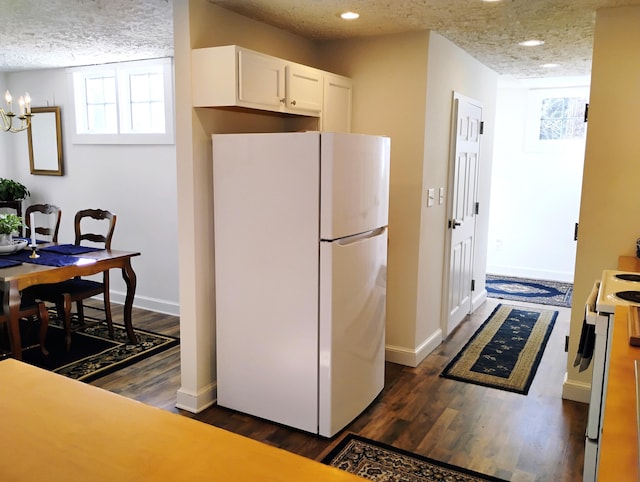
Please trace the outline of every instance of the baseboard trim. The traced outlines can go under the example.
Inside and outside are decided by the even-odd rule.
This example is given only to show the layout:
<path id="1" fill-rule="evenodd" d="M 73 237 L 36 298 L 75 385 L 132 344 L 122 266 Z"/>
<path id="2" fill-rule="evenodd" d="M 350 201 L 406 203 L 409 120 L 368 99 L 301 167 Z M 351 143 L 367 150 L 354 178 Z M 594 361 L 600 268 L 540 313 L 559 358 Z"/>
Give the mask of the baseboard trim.
<path id="1" fill-rule="evenodd" d="M 562 391 L 562 398 L 568 400 L 589 404 L 591 389 L 591 384 L 568 379 L 568 374 L 565 373 Z"/>
<path id="2" fill-rule="evenodd" d="M 385 359 L 390 362 L 412 367 L 416 367 L 437 347 L 443 342 L 442 331 L 439 329 L 415 349 L 410 349 L 392 345 L 385 345 Z"/>
<path id="3" fill-rule="evenodd" d="M 484 289 L 476 295 L 472 297 L 471 313 L 475 312 L 476 309 L 486 302 L 488 295 L 486 289 Z"/>
<path id="4" fill-rule="evenodd" d="M 134 299 L 134 307 L 174 316 L 179 316 L 180 312 L 180 308 L 178 303 L 169 302 L 164 300 L 136 295 Z M 126 297 L 126 293 L 110 291 L 111 302 L 123 305 Z M 102 299 L 99 295 L 96 299 Z"/>
<path id="5" fill-rule="evenodd" d="M 181 387 L 177 392 L 177 400 L 176 407 L 180 409 L 188 411 L 192 413 L 199 413 L 214 404 L 217 398 L 217 386 L 215 381 L 196 393 Z"/>

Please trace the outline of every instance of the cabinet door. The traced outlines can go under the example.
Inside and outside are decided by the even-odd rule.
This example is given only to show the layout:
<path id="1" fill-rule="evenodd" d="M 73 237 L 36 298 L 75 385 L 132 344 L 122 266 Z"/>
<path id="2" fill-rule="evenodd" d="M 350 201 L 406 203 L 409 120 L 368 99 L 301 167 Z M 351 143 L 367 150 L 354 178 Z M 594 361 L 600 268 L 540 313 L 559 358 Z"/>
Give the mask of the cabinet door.
<path id="1" fill-rule="evenodd" d="M 324 78 L 324 97 L 322 114 L 321 119 L 321 130 L 331 132 L 351 132 L 352 100 L 352 79 L 334 74 L 325 73 Z"/>
<path id="2" fill-rule="evenodd" d="M 271 107 L 271 110 L 280 110 L 284 108 L 285 94 L 284 88 L 285 82 L 285 62 L 276 58 L 245 50 L 239 50 L 238 55 L 238 99 L 241 103 L 258 104 Z"/>
<path id="3" fill-rule="evenodd" d="M 287 93 L 287 110 L 306 111 L 317 114 L 322 110 L 323 81 L 322 72 L 313 68 L 297 64 L 288 64 L 286 69 L 287 79 L 286 83 Z"/>

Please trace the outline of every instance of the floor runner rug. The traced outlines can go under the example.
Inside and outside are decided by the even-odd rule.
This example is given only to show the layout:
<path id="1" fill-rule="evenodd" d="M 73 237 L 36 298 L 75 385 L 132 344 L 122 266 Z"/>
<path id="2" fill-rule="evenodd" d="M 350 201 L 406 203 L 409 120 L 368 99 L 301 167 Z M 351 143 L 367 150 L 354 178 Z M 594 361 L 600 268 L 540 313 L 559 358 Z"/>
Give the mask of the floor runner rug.
<path id="1" fill-rule="evenodd" d="M 544 310 L 500 304 L 483 324 L 478 329 L 464 347 L 447 366 L 441 374 L 443 377 L 527 395 L 557 317 L 558 311 Z"/>
<path id="2" fill-rule="evenodd" d="M 168 349 L 179 344 L 179 338 L 134 328 L 139 344 L 130 344 L 124 325 L 114 323 L 115 339 L 110 339 L 105 321 L 73 333 L 70 351 L 66 351 L 64 339 L 64 331 L 54 312 L 50 312 L 51 318 L 45 343 L 50 355 L 45 358 L 37 345 L 23 351 L 23 361 L 80 381 L 89 382 Z M 37 342 L 39 326 L 21 326 L 23 340 L 26 344 Z"/>
<path id="3" fill-rule="evenodd" d="M 500 479 L 438 461 L 353 434 L 348 434 L 339 443 L 321 462 L 372 481 L 381 482 L 443 482 L 450 481 L 463 482 L 504 481 Z"/>
<path id="4" fill-rule="evenodd" d="M 514 301 L 527 302 L 564 307 L 570 307 L 573 293 L 573 284 L 554 281 L 538 280 L 514 277 L 487 274 L 486 279 L 486 287 L 488 297 Z"/>

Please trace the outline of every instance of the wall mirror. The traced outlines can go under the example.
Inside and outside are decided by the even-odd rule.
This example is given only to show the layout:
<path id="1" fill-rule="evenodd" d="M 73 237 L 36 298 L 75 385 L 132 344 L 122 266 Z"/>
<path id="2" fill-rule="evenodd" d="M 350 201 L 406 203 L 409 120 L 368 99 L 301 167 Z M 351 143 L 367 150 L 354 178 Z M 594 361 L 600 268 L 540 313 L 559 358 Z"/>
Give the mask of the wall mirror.
<path id="1" fill-rule="evenodd" d="M 45 175 L 62 176 L 63 172 L 62 167 L 63 163 L 61 122 L 60 107 L 55 106 L 53 107 L 36 107 L 32 108 L 32 113 L 31 124 L 27 131 L 31 174 L 38 175 Z"/>

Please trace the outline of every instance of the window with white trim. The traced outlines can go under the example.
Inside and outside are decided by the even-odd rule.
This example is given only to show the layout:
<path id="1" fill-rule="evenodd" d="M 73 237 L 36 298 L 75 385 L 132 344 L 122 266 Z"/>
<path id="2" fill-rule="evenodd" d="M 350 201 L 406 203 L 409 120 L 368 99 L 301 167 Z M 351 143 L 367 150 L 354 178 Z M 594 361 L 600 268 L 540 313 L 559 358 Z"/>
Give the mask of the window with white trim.
<path id="1" fill-rule="evenodd" d="M 588 102 L 589 90 L 588 86 L 549 88 L 530 89 L 528 97 L 528 104 L 525 123 L 525 150 L 531 152 L 549 152 L 562 150 L 583 148 L 586 137 L 587 125 L 585 121 L 585 109 Z"/>
<path id="2" fill-rule="evenodd" d="M 71 141 L 75 143 L 118 144 L 170 144 L 174 142 L 172 64 L 171 59 L 141 61 L 109 64 L 70 69 L 73 75 L 73 87 L 75 107 L 75 131 Z"/>

